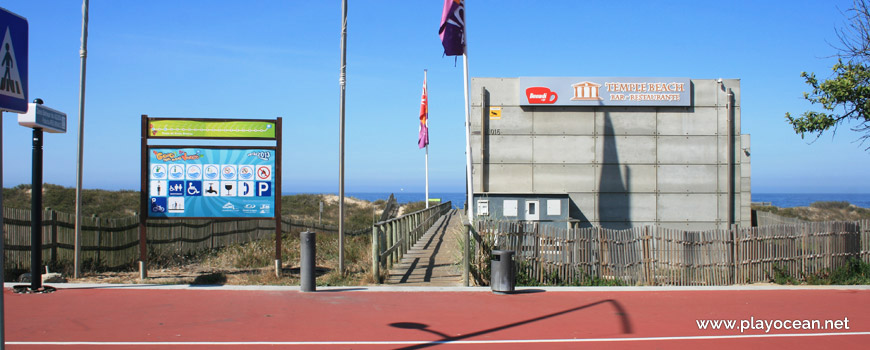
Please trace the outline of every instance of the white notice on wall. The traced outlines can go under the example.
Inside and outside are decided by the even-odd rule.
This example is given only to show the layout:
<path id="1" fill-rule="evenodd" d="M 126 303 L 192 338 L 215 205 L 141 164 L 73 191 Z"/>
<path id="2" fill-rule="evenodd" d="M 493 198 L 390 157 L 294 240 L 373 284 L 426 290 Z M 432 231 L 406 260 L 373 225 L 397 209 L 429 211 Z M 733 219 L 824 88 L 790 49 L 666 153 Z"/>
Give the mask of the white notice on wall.
<path id="1" fill-rule="evenodd" d="M 503 205 L 503 216 L 506 217 L 514 217 L 518 216 L 518 201 L 516 200 L 504 200 Z"/>
<path id="2" fill-rule="evenodd" d="M 547 200 L 547 215 L 552 216 L 561 216 L 561 200 L 555 199 L 557 200 Z"/>

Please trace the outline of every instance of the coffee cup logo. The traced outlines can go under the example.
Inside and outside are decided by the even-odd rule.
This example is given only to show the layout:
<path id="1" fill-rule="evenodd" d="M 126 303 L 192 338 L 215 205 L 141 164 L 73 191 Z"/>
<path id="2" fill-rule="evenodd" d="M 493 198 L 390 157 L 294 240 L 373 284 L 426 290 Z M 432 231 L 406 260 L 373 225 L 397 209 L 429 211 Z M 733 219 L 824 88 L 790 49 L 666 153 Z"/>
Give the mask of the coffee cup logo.
<path id="1" fill-rule="evenodd" d="M 526 89 L 526 96 L 530 104 L 552 104 L 556 102 L 558 98 L 557 94 L 546 87 L 530 87 Z"/>

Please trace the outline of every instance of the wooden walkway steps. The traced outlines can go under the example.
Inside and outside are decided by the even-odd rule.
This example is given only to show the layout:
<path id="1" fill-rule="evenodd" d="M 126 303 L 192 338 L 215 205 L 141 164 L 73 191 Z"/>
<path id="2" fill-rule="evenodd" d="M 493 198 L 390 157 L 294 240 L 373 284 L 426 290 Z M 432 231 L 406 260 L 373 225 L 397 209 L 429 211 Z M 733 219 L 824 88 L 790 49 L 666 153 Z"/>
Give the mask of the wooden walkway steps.
<path id="1" fill-rule="evenodd" d="M 438 219 L 435 223 L 403 257 L 400 262 L 391 269 L 385 281 L 386 284 L 399 284 L 405 286 L 462 286 L 462 274 L 460 266 L 455 263 L 462 260 L 461 251 L 462 235 L 465 231 L 462 221 L 463 216 L 459 210 L 454 209 Z"/>

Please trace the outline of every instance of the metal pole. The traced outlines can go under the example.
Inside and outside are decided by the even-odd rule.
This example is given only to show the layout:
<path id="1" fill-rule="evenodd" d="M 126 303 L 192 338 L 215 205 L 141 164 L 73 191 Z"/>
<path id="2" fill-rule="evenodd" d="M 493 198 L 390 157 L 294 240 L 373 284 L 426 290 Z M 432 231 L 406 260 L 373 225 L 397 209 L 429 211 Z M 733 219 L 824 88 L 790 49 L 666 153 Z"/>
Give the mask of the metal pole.
<path id="1" fill-rule="evenodd" d="M 43 213 L 42 206 L 42 166 L 43 132 L 42 128 L 34 128 L 32 135 L 32 159 L 31 218 L 31 290 L 36 291 L 42 288 L 41 269 L 42 271 L 42 217 Z"/>
<path id="2" fill-rule="evenodd" d="M 473 207 L 473 194 L 472 171 L 470 136 L 470 130 L 471 126 L 470 121 L 469 90 L 468 63 L 468 38 L 467 34 L 468 28 L 466 24 L 463 34 L 465 37 L 465 44 L 463 58 L 463 67 L 465 110 L 466 136 L 466 160 L 467 204 L 467 214 L 469 222 L 473 224 L 474 220 Z M 468 23 L 467 8 L 467 4 L 466 2 L 465 11 L 465 23 Z"/>
<path id="3" fill-rule="evenodd" d="M 429 168 L 428 141 L 425 148 L 425 172 L 426 170 L 425 179 L 425 208 L 429 209 Z M 426 97 L 427 101 L 426 120 L 427 129 L 429 124 L 428 111 L 428 92 L 427 81 L 427 71 L 428 70 L 424 69 L 424 90 L 427 96 Z"/>
<path id="4" fill-rule="evenodd" d="M 315 262 L 316 248 L 316 239 L 315 232 L 308 231 L 300 233 L 300 286 L 302 292 L 314 292 L 316 288 L 315 272 L 316 266 Z"/>
<path id="5" fill-rule="evenodd" d="M 345 147 L 345 104 L 346 82 L 346 48 L 347 26 L 347 0 L 342 0 L 342 29 L 340 47 L 341 45 L 340 100 L 340 136 L 339 187 L 339 272 L 342 276 L 345 270 L 344 257 L 344 169 Z"/>
<path id="6" fill-rule="evenodd" d="M 727 221 L 729 229 L 735 224 L 734 220 L 735 214 L 735 191 L 734 150 L 734 96 L 732 90 L 728 87 L 726 105 L 727 131 L 727 169 L 728 173 L 727 192 L 728 197 L 727 202 Z"/>
<path id="7" fill-rule="evenodd" d="M 276 147 L 275 154 L 276 160 L 275 179 L 274 183 L 275 187 L 274 195 L 275 195 L 275 247 L 275 265 L 276 277 L 280 278 L 282 271 L 282 242 L 283 238 L 282 225 L 282 173 L 283 167 L 282 163 L 283 155 L 283 122 L 281 117 L 276 118 Z"/>
<path id="8" fill-rule="evenodd" d="M 74 278 L 80 278 L 81 270 L 81 257 L 82 253 L 81 249 L 82 199 L 83 148 L 83 144 L 85 101 L 86 63 L 87 56 L 88 14 L 89 0 L 83 0 L 82 10 L 83 14 L 82 27 L 82 33 L 80 55 L 81 59 L 80 78 L 79 109 L 79 118 L 78 122 L 79 126 L 78 135 L 77 162 L 76 185 L 76 203 L 74 255 Z M 144 212 L 139 215 L 147 215 Z"/>
<path id="9" fill-rule="evenodd" d="M 0 350 L 5 349 L 5 321 L 4 296 L 3 288 L 0 288 Z M 5 267 L 5 246 L 4 241 L 5 231 L 2 227 L 2 223 L 0 223 L 0 285 L 1 287 L 5 280 L 4 265 Z M 2 156 L 2 124 L 3 111 L 0 109 L 0 217 L 3 217 L 5 212 L 4 208 L 2 204 L 3 200 L 2 195 L 2 179 L 3 175 L 2 168 L 3 161 Z"/>

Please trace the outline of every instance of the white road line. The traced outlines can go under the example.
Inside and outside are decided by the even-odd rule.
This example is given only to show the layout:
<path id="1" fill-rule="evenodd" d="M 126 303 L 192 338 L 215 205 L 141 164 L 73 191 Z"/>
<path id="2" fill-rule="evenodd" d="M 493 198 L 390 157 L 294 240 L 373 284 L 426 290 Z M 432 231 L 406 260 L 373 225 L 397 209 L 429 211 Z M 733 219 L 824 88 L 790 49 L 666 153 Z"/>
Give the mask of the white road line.
<path id="1" fill-rule="evenodd" d="M 663 341 L 702 340 L 735 339 L 770 338 L 810 337 L 839 336 L 870 335 L 870 332 L 843 332 L 839 333 L 817 333 L 783 334 L 732 335 L 710 336 L 691 336 L 604 338 L 576 339 L 524 339 L 502 340 L 466 340 L 406 341 L 295 341 L 231 342 L 98 342 L 81 341 L 77 342 L 25 342 L 7 341 L 6 345 L 58 346 L 77 345 L 100 346 L 181 346 L 185 345 L 198 346 L 216 346 L 225 345 L 238 346 L 242 345 L 249 346 L 273 346 L 277 345 L 294 346 L 333 345 L 406 345 L 429 344 L 456 344 L 460 345 L 503 344 L 544 343 L 575 343 L 598 342 L 630 342 Z"/>

